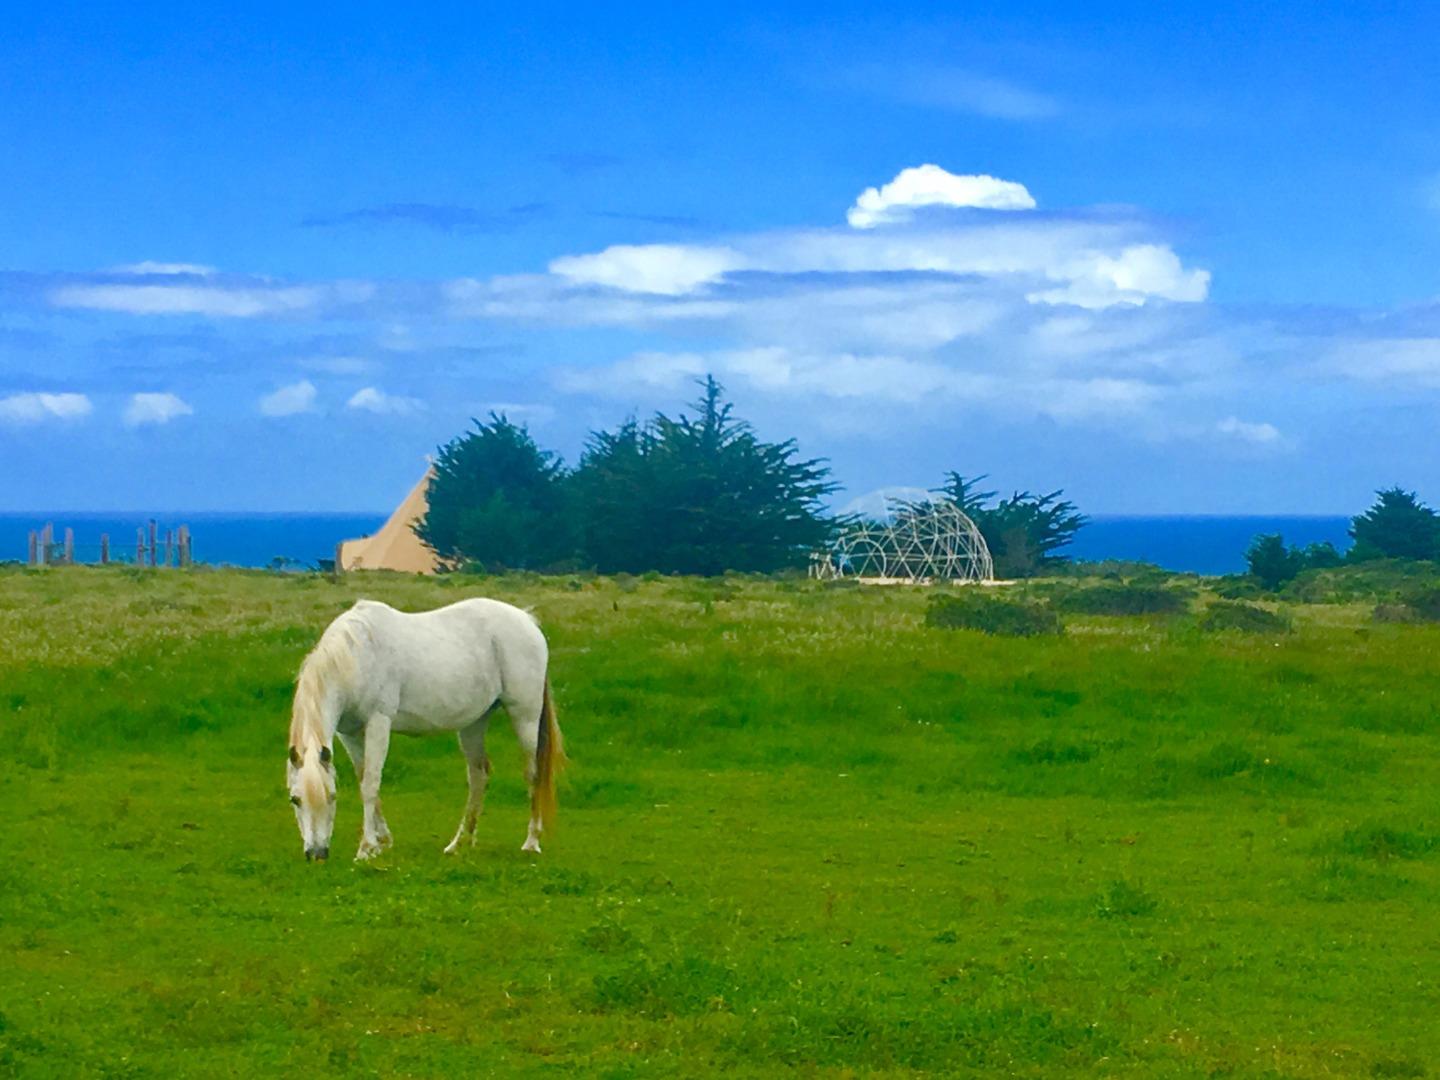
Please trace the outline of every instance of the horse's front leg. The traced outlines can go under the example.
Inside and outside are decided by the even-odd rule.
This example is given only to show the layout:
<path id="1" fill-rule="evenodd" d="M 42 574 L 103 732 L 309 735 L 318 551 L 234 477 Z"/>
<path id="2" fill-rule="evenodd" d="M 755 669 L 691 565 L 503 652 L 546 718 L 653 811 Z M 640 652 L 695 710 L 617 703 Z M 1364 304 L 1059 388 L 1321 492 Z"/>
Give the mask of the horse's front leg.
<path id="1" fill-rule="evenodd" d="M 372 858 L 392 841 L 380 807 L 379 795 L 384 765 L 388 752 L 391 722 L 388 716 L 378 713 L 369 719 L 365 726 L 363 736 L 364 745 L 363 762 L 360 778 L 360 788 L 364 810 L 363 833 L 356 860 Z"/>
<path id="2" fill-rule="evenodd" d="M 446 854 L 453 854 L 465 843 L 473 844 L 479 815 L 483 812 L 484 799 L 490 772 L 490 763 L 485 753 L 484 744 L 488 719 L 484 717 L 458 733 L 459 744 L 468 766 L 468 794 L 466 807 L 454 838 L 444 850 Z"/>

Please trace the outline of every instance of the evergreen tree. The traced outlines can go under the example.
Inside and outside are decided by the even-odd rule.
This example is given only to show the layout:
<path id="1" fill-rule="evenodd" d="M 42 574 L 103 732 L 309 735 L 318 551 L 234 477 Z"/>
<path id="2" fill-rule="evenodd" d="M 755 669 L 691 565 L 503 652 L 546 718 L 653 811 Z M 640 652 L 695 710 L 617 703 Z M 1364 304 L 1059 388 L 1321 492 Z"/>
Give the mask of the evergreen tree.
<path id="1" fill-rule="evenodd" d="M 1287 548 L 1281 534 L 1264 534 L 1255 537 L 1245 554 L 1249 573 L 1267 590 L 1273 591 L 1294 578 L 1306 567 L 1306 555 L 1297 549 Z"/>
<path id="2" fill-rule="evenodd" d="M 1060 489 L 1041 496 L 1022 491 L 989 506 L 996 492 L 976 490 L 986 476 L 967 478 L 956 472 L 949 472 L 939 493 L 959 506 L 975 523 L 990 550 L 997 576 L 1007 578 L 1031 576 L 1066 560 L 1056 552 L 1070 543 L 1088 519 L 1070 502 L 1062 499 Z"/>
<path id="3" fill-rule="evenodd" d="M 652 570 L 710 575 L 730 570 L 767 572 L 804 564 L 812 551 L 824 545 L 835 525 L 823 512 L 821 499 L 836 488 L 820 460 L 798 460 L 795 440 L 774 444 L 759 441 L 747 423 L 736 419 L 719 383 L 707 376 L 702 398 L 693 404 L 696 414 L 673 419 L 659 413 L 643 427 L 632 420 L 613 433 L 597 433 L 590 441 L 573 481 L 585 558 L 603 572 Z"/>
<path id="4" fill-rule="evenodd" d="M 443 558 L 454 563 L 472 562 L 488 569 L 540 569 L 572 555 L 573 544 L 566 513 L 563 466 L 555 455 L 539 448 L 525 427 L 512 424 L 505 416 L 492 413 L 486 424 L 474 419 L 474 428 L 440 448 L 428 492 L 429 512 L 415 525 L 416 534 Z"/>
<path id="5" fill-rule="evenodd" d="M 1407 492 L 1397 486 L 1377 492 L 1377 501 L 1366 513 L 1352 519 L 1350 534 L 1355 542 L 1349 557 L 1354 561 L 1388 557 L 1395 558 L 1432 560 L 1440 556 L 1440 514 L 1419 501 L 1414 492 Z"/>

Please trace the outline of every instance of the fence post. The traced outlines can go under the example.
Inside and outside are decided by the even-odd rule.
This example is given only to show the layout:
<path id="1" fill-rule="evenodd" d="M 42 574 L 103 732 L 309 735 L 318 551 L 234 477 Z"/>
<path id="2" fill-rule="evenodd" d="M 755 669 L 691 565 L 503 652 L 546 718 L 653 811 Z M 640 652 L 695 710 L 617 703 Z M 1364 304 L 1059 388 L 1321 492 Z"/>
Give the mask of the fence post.
<path id="1" fill-rule="evenodd" d="M 145 535 L 144 528 L 141 527 L 137 529 L 136 540 L 137 538 L 135 562 L 137 566 L 143 566 L 145 563 Z"/>
<path id="2" fill-rule="evenodd" d="M 167 568 L 172 565 L 174 552 L 173 531 L 168 528 L 165 532 L 165 553 L 164 564 Z"/>
<path id="3" fill-rule="evenodd" d="M 109 539 L 108 534 L 102 533 L 100 537 L 100 561 L 101 565 L 108 565 L 109 561 Z"/>
<path id="4" fill-rule="evenodd" d="M 64 533 L 64 565 L 74 565 L 74 530 L 70 527 L 66 527 Z"/>
<path id="5" fill-rule="evenodd" d="M 149 563 L 152 568 L 157 566 L 158 550 L 157 522 L 152 518 L 149 523 Z"/>
<path id="6" fill-rule="evenodd" d="M 53 524 L 47 523 L 42 530 L 41 539 L 40 565 L 50 565 L 51 551 L 53 543 Z"/>
<path id="7" fill-rule="evenodd" d="M 191 561 L 190 552 L 190 534 L 188 525 L 180 525 L 178 532 L 178 551 L 179 565 L 183 568 L 189 567 Z"/>

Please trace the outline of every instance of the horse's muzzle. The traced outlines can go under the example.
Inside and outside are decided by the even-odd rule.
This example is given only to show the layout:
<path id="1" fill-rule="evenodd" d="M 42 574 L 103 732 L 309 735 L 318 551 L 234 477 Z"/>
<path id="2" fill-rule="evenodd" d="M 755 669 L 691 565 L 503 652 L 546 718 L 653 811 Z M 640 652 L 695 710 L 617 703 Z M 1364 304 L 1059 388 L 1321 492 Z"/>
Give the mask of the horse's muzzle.
<path id="1" fill-rule="evenodd" d="M 325 861 L 328 857 L 328 845 L 327 847 L 309 848 L 305 849 L 305 854 L 307 861 Z"/>

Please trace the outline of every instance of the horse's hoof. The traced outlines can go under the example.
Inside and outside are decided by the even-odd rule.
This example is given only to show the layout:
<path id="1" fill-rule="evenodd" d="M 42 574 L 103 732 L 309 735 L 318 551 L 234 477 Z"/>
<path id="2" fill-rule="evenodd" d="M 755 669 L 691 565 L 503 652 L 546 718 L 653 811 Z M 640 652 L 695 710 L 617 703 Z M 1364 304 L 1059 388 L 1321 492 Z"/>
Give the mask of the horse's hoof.
<path id="1" fill-rule="evenodd" d="M 538 841 L 530 837 L 522 846 L 522 851 L 527 852 L 532 852 L 537 854 L 541 853 L 541 848 Z"/>
<path id="2" fill-rule="evenodd" d="M 375 846 L 362 846 L 357 852 L 355 858 L 357 862 L 370 860 L 380 853 L 380 848 Z"/>

